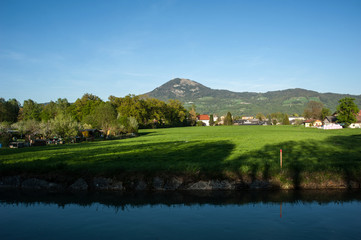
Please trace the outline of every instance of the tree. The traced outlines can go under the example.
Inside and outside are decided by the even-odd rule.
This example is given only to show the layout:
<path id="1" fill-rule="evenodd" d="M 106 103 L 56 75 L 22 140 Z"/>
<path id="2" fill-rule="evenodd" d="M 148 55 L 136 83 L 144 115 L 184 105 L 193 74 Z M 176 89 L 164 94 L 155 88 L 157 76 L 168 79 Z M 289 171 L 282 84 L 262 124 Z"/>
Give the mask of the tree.
<path id="1" fill-rule="evenodd" d="M 169 122 L 170 126 L 182 126 L 186 125 L 186 110 L 183 105 L 179 100 L 171 100 L 173 99 L 169 100 L 167 105 L 168 105 L 170 115 L 169 118 Z"/>
<path id="2" fill-rule="evenodd" d="M 55 117 L 57 113 L 56 103 L 53 102 L 53 101 L 49 101 L 51 102 L 43 106 L 40 116 L 42 121 L 45 122 L 49 121 L 51 119 L 55 118 Z"/>
<path id="3" fill-rule="evenodd" d="M 42 136 L 48 139 L 52 137 L 53 132 L 51 131 L 53 130 L 50 121 L 44 122 L 46 121 L 43 121 L 41 122 L 39 128 L 40 126 L 39 132 Z"/>
<path id="4" fill-rule="evenodd" d="M 92 122 L 86 122 L 89 123 L 93 126 L 100 128 L 104 131 L 106 136 L 108 136 L 108 134 L 114 125 L 117 117 L 117 115 L 116 111 L 111 103 L 107 102 L 105 103 L 103 102 L 95 108 L 94 113 L 95 114 L 88 115 L 92 117 Z"/>
<path id="5" fill-rule="evenodd" d="M 2 98 L 0 98 L 0 122 L 4 122 L 4 121 L 12 123 L 17 121 L 18 116 L 20 108 L 20 103 L 15 99 L 10 99 L 7 101 L 6 101 Z"/>
<path id="6" fill-rule="evenodd" d="M 322 117 L 322 110 L 324 106 L 321 102 L 311 101 L 307 104 L 307 106 L 304 111 L 304 117 L 308 119 L 321 119 Z"/>
<path id="7" fill-rule="evenodd" d="M 321 115 L 321 120 L 325 119 L 326 116 L 330 116 L 331 115 L 331 111 L 327 108 L 322 108 Z"/>
<path id="8" fill-rule="evenodd" d="M 233 125 L 233 121 L 232 116 L 230 112 L 228 112 L 224 120 L 224 125 Z"/>
<path id="9" fill-rule="evenodd" d="M 277 113 L 272 113 L 270 114 L 272 125 L 276 125 L 282 123 L 284 118 L 284 114 L 280 112 L 275 112 Z"/>
<path id="10" fill-rule="evenodd" d="M 33 119 L 28 119 L 30 120 L 22 120 L 12 124 L 12 128 L 18 130 L 21 135 L 21 138 L 24 134 L 25 135 L 27 136 L 29 141 L 35 137 L 35 135 L 40 134 L 41 134 L 39 122 Z"/>
<path id="11" fill-rule="evenodd" d="M 344 123 L 344 126 L 347 127 L 352 123 L 356 122 L 356 116 L 359 111 L 358 107 L 357 106 L 354 102 L 355 99 L 353 98 L 346 97 L 344 98 L 339 100 L 339 104 L 337 108 L 337 116 L 338 122 L 343 123 Z"/>
<path id="12" fill-rule="evenodd" d="M 272 125 L 272 118 L 270 114 L 269 113 L 267 123 L 268 125 Z"/>
<path id="13" fill-rule="evenodd" d="M 213 114 L 210 115 L 209 125 L 212 126 L 215 124 Z"/>
<path id="14" fill-rule="evenodd" d="M 285 113 L 283 119 L 282 124 L 285 125 L 290 125 L 289 118 L 290 117 L 286 114 Z"/>
<path id="15" fill-rule="evenodd" d="M 69 108 L 69 110 L 74 118 L 79 121 L 83 121 L 83 119 L 90 114 L 94 112 L 95 108 L 101 103 L 103 102 L 100 98 L 94 95 L 86 93 L 82 97 L 82 98 L 76 100 L 74 104 L 72 104 Z M 60 107 L 64 104 L 61 100 L 61 102 L 62 103 L 58 102 Z"/>
<path id="16" fill-rule="evenodd" d="M 135 117 L 141 128 L 142 127 L 152 127 L 152 128 L 160 126 L 183 126 L 187 124 L 186 114 L 186 110 L 181 102 L 177 100 L 169 100 L 167 103 L 158 99 L 152 98 L 148 98 L 144 99 L 133 95 L 129 95 L 123 98 L 111 96 L 108 98 L 113 107 L 117 110 L 119 116 L 126 117 Z"/>
<path id="17" fill-rule="evenodd" d="M 131 117 L 128 118 L 129 123 L 128 132 L 133 133 L 138 133 L 138 123 L 136 119 L 137 118 Z"/>
<path id="18" fill-rule="evenodd" d="M 192 108 L 189 112 L 189 117 L 190 125 L 193 126 L 196 124 L 197 120 L 197 115 L 194 107 L 192 107 Z"/>
<path id="19" fill-rule="evenodd" d="M 20 115 L 21 120 L 33 120 L 40 121 L 41 106 L 32 100 L 30 99 L 26 100 L 25 99 L 23 106 L 21 116 Z"/>
<path id="20" fill-rule="evenodd" d="M 58 114 L 54 119 L 50 120 L 51 128 L 52 133 L 57 136 L 59 137 L 68 138 L 75 137 L 78 133 L 78 132 L 81 127 L 81 125 L 74 119 L 69 115 L 62 114 Z"/>
<path id="21" fill-rule="evenodd" d="M 144 99 L 142 99 L 138 96 L 133 95 L 129 95 L 123 98 L 118 98 L 111 96 L 109 98 L 110 103 L 114 105 L 115 106 L 117 111 L 120 116 L 131 117 L 132 117 L 136 118 L 137 122 L 143 126 L 147 124 L 149 117 L 150 112 L 148 110 L 148 105 Z"/>
<path id="22" fill-rule="evenodd" d="M 258 121 L 263 121 L 267 118 L 261 113 L 257 113 L 256 118 L 260 120 Z"/>
<path id="23" fill-rule="evenodd" d="M 4 145 L 2 146 L 7 146 L 9 144 L 11 136 L 8 132 L 9 127 L 8 123 L 4 122 L 0 122 L 0 144 Z"/>

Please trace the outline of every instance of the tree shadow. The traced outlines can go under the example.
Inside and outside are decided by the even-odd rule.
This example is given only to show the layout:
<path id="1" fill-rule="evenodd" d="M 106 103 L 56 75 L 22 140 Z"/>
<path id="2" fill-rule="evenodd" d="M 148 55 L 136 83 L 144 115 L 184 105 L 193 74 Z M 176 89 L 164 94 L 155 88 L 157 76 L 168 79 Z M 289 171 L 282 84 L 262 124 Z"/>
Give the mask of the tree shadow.
<path id="1" fill-rule="evenodd" d="M 106 142 L 85 147 L 76 146 L 62 149 L 64 151 L 45 151 L 38 154 L 32 161 L 14 162 L 10 164 L 1 164 L 0 173 L 7 174 L 16 173 L 20 174 L 23 173 L 48 174 L 61 172 L 66 174 L 83 176 L 94 175 L 114 176 L 121 175 L 125 173 L 139 173 L 153 175 L 160 174 L 193 174 L 199 176 L 219 175 L 219 168 L 224 160 L 229 157 L 234 148 L 234 144 L 228 141 L 176 141 L 154 142 L 140 139 L 127 143 L 118 141 Z"/>
<path id="2" fill-rule="evenodd" d="M 291 141 L 274 144 L 269 144 L 258 150 L 244 154 L 232 160 L 224 163 L 224 167 L 234 172 L 238 172 L 240 176 L 248 176 L 249 180 L 253 182 L 257 180 L 269 181 L 270 176 L 280 175 L 291 180 L 294 188 L 297 189 L 306 181 L 305 176 L 315 174 L 319 174 L 321 180 L 332 179 L 333 176 L 325 176 L 328 174 L 341 176 L 349 188 L 354 184 L 361 184 L 361 135 L 352 135 L 350 136 L 332 136 L 323 141 L 307 140 L 309 141 Z M 283 149 L 283 169 L 280 168 L 280 149 Z"/>

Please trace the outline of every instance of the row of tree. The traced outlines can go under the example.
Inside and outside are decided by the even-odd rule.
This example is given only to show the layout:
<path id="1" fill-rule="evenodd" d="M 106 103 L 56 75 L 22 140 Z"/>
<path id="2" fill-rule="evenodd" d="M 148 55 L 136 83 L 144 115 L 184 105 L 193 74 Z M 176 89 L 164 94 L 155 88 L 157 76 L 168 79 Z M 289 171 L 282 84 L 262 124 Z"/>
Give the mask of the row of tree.
<path id="1" fill-rule="evenodd" d="M 123 98 L 119 97 L 110 96 L 108 101 L 104 102 L 97 96 L 90 94 L 85 94 L 71 105 L 66 99 L 59 98 L 56 102 L 52 101 L 46 104 L 39 104 L 30 99 L 24 101 L 21 109 L 20 104 L 16 99 L 11 99 L 7 101 L 0 99 L 0 122 L 8 122 L 12 123 L 24 120 L 33 120 L 46 122 L 54 118 L 58 115 L 66 115 L 71 117 L 81 123 L 86 123 L 94 127 L 103 128 L 107 128 L 108 124 L 117 119 L 124 119 L 130 117 L 134 117 L 141 127 L 180 126 L 188 125 L 188 113 L 179 100 L 171 100 L 167 102 L 156 99 L 143 99 L 138 96 L 130 95 Z"/>
<path id="2" fill-rule="evenodd" d="M 49 138 L 53 136 L 68 138 L 74 137 L 79 134 L 79 129 L 89 129 L 93 128 L 102 129 L 105 136 L 110 134 L 117 135 L 124 133 L 133 133 L 137 132 L 139 127 L 148 128 L 179 126 L 185 126 L 191 124 L 189 120 L 189 114 L 180 102 L 176 100 L 171 100 L 166 102 L 155 99 L 145 99 L 132 95 L 127 96 L 123 98 L 110 96 L 108 101 L 103 101 L 97 96 L 90 94 L 85 94 L 71 105 L 66 99 L 59 98 L 56 102 L 52 101 L 46 104 L 39 104 L 32 100 L 25 100 L 22 107 L 16 99 L 11 99 L 7 101 L 0 99 L 0 129 L 4 137 L 6 129 L 14 129 L 18 130 L 20 134 L 29 136 L 41 135 L 42 137 Z"/>

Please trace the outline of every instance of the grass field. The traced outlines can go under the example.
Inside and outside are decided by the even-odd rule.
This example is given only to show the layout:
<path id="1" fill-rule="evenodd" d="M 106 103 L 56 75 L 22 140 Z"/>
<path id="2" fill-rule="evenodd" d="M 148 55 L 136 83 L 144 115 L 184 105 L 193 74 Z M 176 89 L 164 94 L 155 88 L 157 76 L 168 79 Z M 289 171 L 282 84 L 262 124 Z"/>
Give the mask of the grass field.
<path id="1" fill-rule="evenodd" d="M 344 178 L 360 180 L 361 174 L 361 129 L 324 130 L 290 126 L 220 126 L 218 127 L 196 127 L 144 130 L 140 131 L 140 137 L 127 139 L 41 147 L 35 147 L 19 149 L 0 148 L 0 175 L 29 174 L 57 174 L 87 176 L 112 176 L 141 173 L 147 175 L 170 174 L 181 174 L 197 176 L 238 178 L 242 177 L 267 179 L 272 177 L 281 178 L 284 174 L 291 176 L 296 183 L 302 173 L 323 173 L 323 176 L 332 175 L 337 175 Z M 283 149 L 283 171 L 279 167 L 280 149 Z"/>

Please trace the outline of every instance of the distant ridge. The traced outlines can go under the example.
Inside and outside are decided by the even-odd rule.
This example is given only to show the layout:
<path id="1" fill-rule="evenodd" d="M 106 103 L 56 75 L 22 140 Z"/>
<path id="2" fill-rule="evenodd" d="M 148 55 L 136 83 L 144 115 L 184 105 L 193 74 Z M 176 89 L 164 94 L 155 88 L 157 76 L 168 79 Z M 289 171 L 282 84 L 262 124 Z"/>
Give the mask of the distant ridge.
<path id="1" fill-rule="evenodd" d="M 228 111 L 235 115 L 255 115 L 259 112 L 266 114 L 276 112 L 281 112 L 291 114 L 302 114 L 304 109 L 309 101 L 317 101 L 321 102 L 332 111 L 335 111 L 338 104 L 338 100 L 345 97 L 352 97 L 356 99 L 355 102 L 361 108 L 361 95 L 356 95 L 329 93 L 320 93 L 313 91 L 299 88 L 275 91 L 270 91 L 265 93 L 245 92 L 234 92 L 226 90 L 222 90 L 212 89 L 192 80 L 180 78 L 175 78 L 156 88 L 152 91 L 144 94 L 141 96 L 155 98 L 165 101 L 172 99 L 177 99 L 183 102 L 186 108 L 190 108 L 194 104 L 198 113 L 207 114 L 212 114 L 225 115 Z"/>

